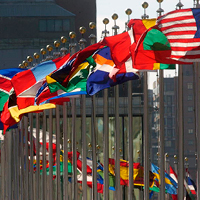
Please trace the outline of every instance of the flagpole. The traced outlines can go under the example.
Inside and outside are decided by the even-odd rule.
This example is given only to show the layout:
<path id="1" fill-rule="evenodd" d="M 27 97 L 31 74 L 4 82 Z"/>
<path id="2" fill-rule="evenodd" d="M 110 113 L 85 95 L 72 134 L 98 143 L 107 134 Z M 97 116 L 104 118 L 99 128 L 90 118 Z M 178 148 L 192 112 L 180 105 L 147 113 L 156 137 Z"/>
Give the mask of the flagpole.
<path id="1" fill-rule="evenodd" d="M 178 199 L 181 200 L 184 198 L 184 161 L 184 143 L 183 120 L 183 83 L 183 66 L 179 65 L 178 78 L 178 115 L 178 120 L 179 144 L 179 155 L 178 174 Z"/>
<path id="2" fill-rule="evenodd" d="M 68 155 L 67 140 L 68 136 L 67 123 L 68 125 L 67 120 L 68 122 L 67 117 L 67 104 L 65 101 L 63 104 L 63 132 L 64 142 L 63 140 L 64 146 L 64 155 L 63 153 L 64 161 L 64 169 L 63 167 L 64 173 L 63 172 L 64 178 L 64 185 L 63 183 L 64 191 L 64 196 L 63 200 L 67 200 L 69 199 L 68 196 L 68 175 L 69 177 L 68 170 Z"/>
<path id="3" fill-rule="evenodd" d="M 43 152 L 42 154 L 43 156 L 42 168 L 43 174 L 42 172 L 43 182 L 43 199 L 46 199 L 46 195 L 47 183 L 46 178 L 47 180 L 46 171 L 46 112 L 44 109 L 43 114 L 43 128 L 42 133 L 43 131 L 43 140 L 42 138 L 43 144 L 43 150 L 42 148 Z"/>
<path id="4" fill-rule="evenodd" d="M 200 125 L 199 118 L 200 108 L 199 104 L 200 98 L 200 87 L 199 89 L 200 81 L 200 74 L 199 65 L 198 63 L 194 63 L 195 73 L 195 78 L 196 92 L 195 99 L 195 107 L 196 113 L 195 111 L 196 124 L 196 128 L 195 132 L 196 134 L 197 144 L 199 144 L 200 140 L 200 133 L 199 135 Z M 197 166 L 197 199 L 200 199 L 200 145 L 197 145 L 197 160 L 196 158 Z"/>
<path id="5" fill-rule="evenodd" d="M 53 200 L 53 150 L 52 145 L 53 129 L 53 109 L 50 109 L 49 112 L 49 200 Z"/>
<path id="6" fill-rule="evenodd" d="M 86 95 L 81 95 L 81 116 L 82 122 L 81 120 L 82 143 L 82 174 L 83 178 L 82 182 L 83 194 L 83 200 L 87 200 L 87 151 L 86 130 Z M 82 35 L 82 37 L 79 42 L 81 49 L 84 49 L 85 47 L 86 41 L 83 37 L 83 35 L 86 31 L 85 27 L 80 27 L 80 29 L 79 30 Z"/>
<path id="7" fill-rule="evenodd" d="M 150 167 L 149 160 L 149 139 L 150 141 L 149 134 L 149 129 L 148 106 L 148 73 L 146 72 L 144 72 L 144 77 L 143 75 L 144 81 L 144 88 L 143 86 L 144 93 L 143 91 L 144 97 L 144 112 L 143 110 L 144 115 L 143 119 L 144 119 L 143 127 L 144 139 L 144 200 L 149 200 L 149 165 Z M 144 9 L 144 14 L 142 17 L 143 19 L 147 19 L 148 17 L 146 14 L 146 8 L 148 7 L 148 3 L 146 2 L 145 1 L 142 5 L 142 6 Z"/>
<path id="8" fill-rule="evenodd" d="M 103 126 L 103 141 L 104 163 L 104 199 L 105 200 L 109 199 L 109 163 L 109 123 L 108 106 L 108 90 L 107 88 L 103 90 Z M 103 33 L 106 38 L 107 31 L 106 28 L 106 26 L 109 22 L 109 21 L 106 17 L 103 21 L 104 26 L 105 24 L 105 30 L 101 32 Z"/>
<path id="9" fill-rule="evenodd" d="M 39 113 L 36 113 L 36 180 L 35 184 L 36 190 L 36 199 L 40 199 L 40 179 L 39 181 L 40 177 L 40 155 L 39 148 L 40 150 L 39 145 L 40 129 L 39 117 Z M 22 137 L 22 135 L 20 136 Z M 20 139 L 22 140 L 22 138 Z"/>
<path id="10" fill-rule="evenodd" d="M 77 200 L 78 187 L 77 186 L 77 155 L 76 138 L 76 98 L 72 98 L 72 145 L 73 159 L 72 157 L 73 163 L 73 176 L 72 181 L 73 179 L 72 185 L 73 199 L 76 200 Z M 76 48 L 76 44 L 72 42 L 70 45 L 71 55 L 73 55 L 76 51 L 75 46 Z M 69 35 L 72 41 L 76 36 L 75 32 L 70 32 Z"/>
<path id="11" fill-rule="evenodd" d="M 163 74 L 163 70 L 159 70 L 159 106 L 160 124 L 159 139 L 160 157 L 160 199 L 164 200 L 165 198 L 165 155 L 164 157 L 165 151 L 165 144 L 164 121 L 164 83 Z M 157 14 L 158 13 L 160 17 L 161 15 L 164 11 L 161 7 L 161 2 L 162 4 L 163 0 L 157 0 L 157 1 L 159 4 L 159 9 L 157 10 Z"/>
<path id="12" fill-rule="evenodd" d="M 115 176 L 116 180 L 115 185 L 116 188 L 115 197 L 116 200 L 121 200 L 121 196 L 120 181 L 120 151 L 119 153 L 120 145 L 120 141 L 119 124 L 119 85 L 116 85 L 114 89 L 115 97 Z M 117 31 L 119 28 L 116 24 L 116 20 L 118 19 L 118 15 L 116 13 L 112 15 L 112 19 L 114 20 L 114 26 L 112 28 L 114 31 L 114 35 L 117 35 Z"/>

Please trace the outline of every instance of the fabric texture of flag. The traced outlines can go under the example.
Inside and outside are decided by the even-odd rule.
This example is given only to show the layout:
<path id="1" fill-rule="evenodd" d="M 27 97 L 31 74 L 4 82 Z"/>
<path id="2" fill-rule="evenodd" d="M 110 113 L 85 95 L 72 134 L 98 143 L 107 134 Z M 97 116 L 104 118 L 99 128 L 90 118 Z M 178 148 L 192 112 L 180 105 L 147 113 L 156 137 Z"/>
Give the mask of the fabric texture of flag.
<path id="1" fill-rule="evenodd" d="M 15 68 L 10 68 L 8 69 L 4 69 L 0 70 L 0 111 L 4 110 L 3 109 L 3 107 L 6 101 L 8 100 L 9 96 L 10 95 L 13 88 L 11 81 L 12 77 L 16 74 L 20 72 L 24 71 L 27 69 Z"/>
<path id="2" fill-rule="evenodd" d="M 159 30 L 165 35 L 168 40 L 171 47 L 171 53 L 170 58 L 174 60 L 186 62 L 199 62 L 200 60 L 200 27 L 199 29 L 200 21 L 199 23 L 200 17 L 200 9 L 198 8 L 194 8 L 190 9 L 182 9 L 173 11 L 166 14 L 162 16 L 157 19 L 157 25 Z"/>
<path id="3" fill-rule="evenodd" d="M 53 73 L 49 74 L 46 78 L 49 88 L 51 92 L 54 92 L 61 89 L 62 90 L 66 92 L 72 91 L 76 88 L 80 88 L 75 86 L 79 81 L 80 83 L 78 84 L 84 85 L 80 82 L 84 82 L 85 80 L 85 76 L 88 70 L 88 63 L 87 59 L 97 50 L 102 47 L 103 47 L 101 43 L 96 43 L 92 45 L 91 45 L 80 51 L 76 53 L 71 56 L 66 64 L 62 69 L 58 70 L 57 70 Z M 85 94 L 86 93 L 83 88 L 82 90 Z M 80 77 L 83 75 L 84 77 Z"/>
<path id="4" fill-rule="evenodd" d="M 186 169 L 186 173 L 187 175 L 186 179 L 188 184 L 188 186 L 190 190 L 193 195 L 197 195 L 196 190 L 196 185 L 191 176 L 188 170 L 189 169 Z"/>
<path id="5" fill-rule="evenodd" d="M 38 91 L 35 98 L 35 103 L 38 105 L 40 105 L 48 103 L 52 103 L 58 105 L 63 105 L 64 102 L 69 102 L 70 100 L 70 99 L 64 96 L 64 97 L 62 96 L 66 93 L 64 91 L 60 90 L 57 91 L 52 93 L 50 91 L 47 83 L 44 83 L 43 85 Z"/>
<path id="6" fill-rule="evenodd" d="M 89 95 L 93 95 L 100 91 L 101 90 L 123 83 L 130 80 L 136 80 L 140 78 L 138 70 L 133 69 L 132 66 L 132 61 L 130 58 L 123 64 L 121 64 L 121 66 L 113 76 L 112 74 L 113 70 L 116 66 L 111 57 L 110 47 L 105 47 L 96 52 L 95 53 L 92 57 L 94 60 L 94 64 L 95 62 L 94 68 L 87 78 L 87 92 Z"/>
<path id="7" fill-rule="evenodd" d="M 133 166 L 133 175 L 134 185 L 137 186 L 144 186 L 144 168 L 139 164 L 141 163 L 134 163 Z M 129 165 L 128 161 L 120 159 L 120 184 L 123 185 L 129 185 Z M 109 159 L 109 171 L 111 174 L 115 176 L 115 160 L 110 158 Z M 153 186 L 153 182 L 155 177 L 153 173 L 151 171 L 149 175 L 150 180 L 149 185 L 151 187 Z"/>
<path id="8" fill-rule="evenodd" d="M 69 54 L 66 55 L 49 61 L 46 61 L 42 63 L 41 63 L 36 66 L 25 71 L 17 74 L 13 77 L 11 81 L 15 91 L 17 98 L 17 104 L 19 108 L 19 109 L 26 108 L 26 107 L 34 105 L 35 97 L 36 94 L 38 90 L 43 84 L 46 80 L 45 79 L 46 76 L 52 72 L 64 66 L 69 58 Z"/>
<path id="9" fill-rule="evenodd" d="M 165 172 L 165 188 L 167 193 L 172 194 L 177 194 L 177 184 L 175 180 L 170 177 L 170 175 Z M 151 169 L 152 173 L 156 176 L 156 180 L 158 183 L 159 185 L 160 183 L 160 171 L 159 167 L 158 167 L 152 163 L 151 164 Z"/>

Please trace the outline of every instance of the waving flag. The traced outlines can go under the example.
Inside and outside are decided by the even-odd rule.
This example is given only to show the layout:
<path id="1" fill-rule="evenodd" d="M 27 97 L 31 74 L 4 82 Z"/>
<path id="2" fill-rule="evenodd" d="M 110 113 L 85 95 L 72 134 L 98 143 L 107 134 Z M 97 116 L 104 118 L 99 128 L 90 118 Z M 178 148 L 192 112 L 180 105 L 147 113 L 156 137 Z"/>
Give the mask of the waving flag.
<path id="1" fill-rule="evenodd" d="M 26 108 L 26 107 L 34 105 L 35 96 L 38 90 L 43 84 L 46 80 L 45 79 L 46 76 L 57 69 L 63 67 L 66 63 L 69 57 L 69 54 L 66 55 L 53 60 L 47 61 L 44 62 L 37 65 L 37 66 L 20 73 L 16 74 L 12 79 L 11 81 L 15 91 L 17 98 L 17 104 L 20 110 L 21 109 Z"/>
<path id="2" fill-rule="evenodd" d="M 95 66 L 93 70 L 89 75 L 87 79 L 87 92 L 89 95 L 93 95 L 101 90 L 123 83 L 130 80 L 135 80 L 139 79 L 139 75 L 138 70 L 132 68 L 132 61 L 130 58 L 123 64 L 121 64 L 121 67 L 115 72 L 117 73 L 111 74 L 115 71 L 115 67 L 117 68 L 111 57 L 110 47 L 106 47 L 98 51 L 92 56 L 94 60 L 95 64 Z"/>
<path id="3" fill-rule="evenodd" d="M 189 169 L 186 169 L 186 173 L 187 175 L 186 179 L 187 179 L 188 186 L 190 190 L 193 195 L 197 195 L 196 190 L 196 186 L 188 170 Z"/>
<path id="4" fill-rule="evenodd" d="M 176 10 L 168 13 L 158 18 L 157 23 L 157 25 L 160 31 L 165 35 L 168 40 L 171 47 L 171 54 L 170 58 L 174 60 L 186 62 L 199 62 L 200 60 L 200 20 L 200 9 L 194 8 L 196 9 L 186 9 Z"/>
<path id="5" fill-rule="evenodd" d="M 3 107 L 6 101 L 8 100 L 9 96 L 10 95 L 13 88 L 11 81 L 11 79 L 14 75 L 18 73 L 26 70 L 27 69 L 15 68 L 11 68 L 9 69 L 4 69 L 0 70 L 0 111 L 4 110 L 3 109 Z"/>
<path id="6" fill-rule="evenodd" d="M 128 31 L 117 35 L 106 37 L 101 41 L 102 44 L 109 47 L 111 52 L 111 56 L 113 60 L 114 63 L 119 67 L 120 67 L 122 63 L 126 62 L 130 57 L 130 51 L 129 49 L 130 45 L 136 45 L 134 38 L 132 29 Z"/>
<path id="7" fill-rule="evenodd" d="M 165 172 L 165 188 L 167 193 L 172 194 L 177 194 L 177 184 L 175 180 L 170 177 L 170 175 Z M 160 183 L 160 171 L 159 167 L 155 166 L 157 165 L 151 164 L 151 169 L 152 173 L 156 176 L 156 180 L 159 185 Z"/>

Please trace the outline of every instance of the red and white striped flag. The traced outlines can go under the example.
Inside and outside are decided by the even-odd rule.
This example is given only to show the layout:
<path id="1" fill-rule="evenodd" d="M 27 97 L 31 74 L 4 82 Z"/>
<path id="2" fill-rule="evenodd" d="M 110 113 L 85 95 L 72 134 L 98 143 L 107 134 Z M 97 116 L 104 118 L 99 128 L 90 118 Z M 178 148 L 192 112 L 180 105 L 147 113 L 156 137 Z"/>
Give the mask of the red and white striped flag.
<path id="1" fill-rule="evenodd" d="M 184 62 L 199 62 L 200 60 L 200 9 L 199 9 L 193 8 L 195 9 L 186 9 L 176 10 L 168 13 L 162 16 L 157 19 L 157 24 L 159 28 L 159 29 L 167 38 L 170 44 L 171 48 L 171 59 Z"/>

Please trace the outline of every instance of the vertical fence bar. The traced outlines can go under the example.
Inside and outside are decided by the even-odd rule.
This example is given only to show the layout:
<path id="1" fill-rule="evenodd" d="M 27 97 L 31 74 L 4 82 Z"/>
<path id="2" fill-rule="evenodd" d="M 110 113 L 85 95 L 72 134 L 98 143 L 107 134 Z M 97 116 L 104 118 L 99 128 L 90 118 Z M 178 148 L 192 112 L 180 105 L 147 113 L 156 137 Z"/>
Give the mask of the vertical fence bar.
<path id="1" fill-rule="evenodd" d="M 82 126 L 81 124 L 82 130 L 82 172 L 83 178 L 82 182 L 83 194 L 83 200 L 87 200 L 87 159 L 86 161 L 87 153 L 87 146 L 86 129 L 86 97 L 87 96 L 83 95 L 81 97 L 82 117 L 81 115 L 82 119 Z"/>
<path id="2" fill-rule="evenodd" d="M 115 88 L 115 176 L 116 180 L 115 187 L 116 187 L 115 198 L 116 200 L 120 200 L 121 199 L 120 180 L 120 151 L 119 153 L 120 145 L 120 141 L 119 124 L 119 85 L 116 85 Z"/>
<path id="3" fill-rule="evenodd" d="M 42 165 L 42 170 L 43 174 L 42 172 L 43 190 L 43 200 L 46 200 L 46 194 L 47 184 L 46 180 L 47 182 L 46 170 L 47 172 L 46 167 L 46 110 L 44 110 L 43 113 L 43 126 L 42 133 L 43 131 L 42 138 L 43 136 L 42 140 L 43 142 L 42 157 L 43 158 Z"/>
<path id="4" fill-rule="evenodd" d="M 92 180 L 93 184 L 92 185 L 92 190 L 93 200 L 97 200 L 97 166 L 96 149 L 96 98 L 94 94 L 92 97 L 92 124 L 91 122 L 92 126 Z"/>
<path id="5" fill-rule="evenodd" d="M 33 179 L 33 172 L 34 174 L 33 165 L 33 114 L 31 113 L 29 113 L 29 123 L 30 127 L 29 134 L 30 147 L 30 151 L 29 153 L 30 157 L 29 161 L 30 163 L 30 167 L 29 171 L 30 169 L 29 180 L 29 195 L 30 193 L 29 198 L 30 200 L 34 200 Z"/>
<path id="6" fill-rule="evenodd" d="M 129 121 L 128 126 L 129 124 L 128 130 L 129 146 L 129 177 L 129 188 L 128 199 L 131 200 L 133 199 L 133 191 L 134 187 L 133 176 L 133 127 L 132 110 L 132 81 L 129 81 L 128 84 L 128 123 Z"/>
<path id="7" fill-rule="evenodd" d="M 61 190 L 60 175 L 60 118 L 59 107 L 60 106 L 56 105 L 56 170 L 57 186 L 57 200 L 60 200 L 61 198 Z"/>
<path id="8" fill-rule="evenodd" d="M 68 200 L 69 199 L 68 196 L 68 174 L 69 176 L 68 171 L 68 154 L 67 141 L 68 137 L 67 124 L 67 104 L 65 101 L 63 104 L 63 132 L 64 142 L 63 140 L 64 146 L 64 174 L 63 172 L 64 180 L 64 185 L 63 183 L 64 189 L 64 200 Z"/>
<path id="9" fill-rule="evenodd" d="M 103 138 L 104 142 L 103 142 L 104 162 L 104 200 L 110 199 L 109 198 L 109 168 L 108 170 L 109 164 L 109 132 L 108 134 L 109 126 L 108 109 L 108 89 L 104 89 L 104 92 L 103 103 L 104 101 L 103 108 L 104 113 L 103 118 L 104 116 L 103 123 L 103 129 L 104 133 Z"/>
<path id="10" fill-rule="evenodd" d="M 50 109 L 49 112 L 49 200 L 53 200 L 53 150 L 52 145 L 53 129 L 53 109 Z"/>

